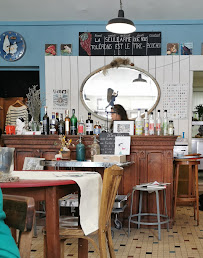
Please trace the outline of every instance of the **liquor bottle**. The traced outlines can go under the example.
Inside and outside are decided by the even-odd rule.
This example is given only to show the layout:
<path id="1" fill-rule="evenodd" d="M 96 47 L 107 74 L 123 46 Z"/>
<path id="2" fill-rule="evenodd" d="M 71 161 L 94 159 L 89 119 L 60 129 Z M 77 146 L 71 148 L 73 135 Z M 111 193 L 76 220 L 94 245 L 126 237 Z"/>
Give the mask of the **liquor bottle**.
<path id="1" fill-rule="evenodd" d="M 172 136 L 173 134 L 174 136 L 174 130 L 173 121 L 171 120 L 169 121 L 168 130 L 168 135 Z"/>
<path id="2" fill-rule="evenodd" d="M 56 127 L 56 121 L 55 116 L 55 112 L 52 112 L 52 118 L 50 122 L 50 134 L 57 134 Z"/>
<path id="3" fill-rule="evenodd" d="M 167 110 L 164 110 L 163 123 L 163 128 L 162 126 L 163 130 L 163 135 L 168 135 L 168 121 L 167 114 Z"/>
<path id="4" fill-rule="evenodd" d="M 49 116 L 47 114 L 47 106 L 43 107 L 45 108 L 45 113 L 43 117 L 43 134 L 45 135 L 49 135 Z"/>
<path id="5" fill-rule="evenodd" d="M 60 121 L 59 117 L 59 114 L 60 113 L 56 112 L 56 119 L 59 124 L 59 119 Z"/>
<path id="6" fill-rule="evenodd" d="M 86 135 L 93 135 L 93 120 L 91 118 L 91 114 L 92 113 L 88 112 L 88 119 L 86 121 Z"/>
<path id="7" fill-rule="evenodd" d="M 71 131 L 71 135 L 77 135 L 77 117 L 75 115 L 75 109 L 72 109 L 72 114 L 70 127 Z"/>
<path id="8" fill-rule="evenodd" d="M 100 142 L 96 139 L 96 135 L 92 136 L 94 137 L 93 144 L 92 142 L 91 149 L 91 153 L 90 151 L 91 155 L 91 161 L 94 161 L 94 155 L 99 155 L 100 153 L 100 146 L 98 142 Z"/>
<path id="9" fill-rule="evenodd" d="M 149 135 L 154 135 L 154 123 L 153 112 L 150 113 L 149 124 Z"/>
<path id="10" fill-rule="evenodd" d="M 61 112 L 60 117 L 60 119 L 58 125 L 58 134 L 60 135 L 64 135 L 65 133 L 65 123 L 63 119 L 63 115 Z"/>
<path id="11" fill-rule="evenodd" d="M 101 124 L 100 126 L 99 121 L 96 121 L 96 124 L 94 126 L 94 135 L 99 135 L 101 132 Z"/>
<path id="12" fill-rule="evenodd" d="M 59 120 L 59 114 L 60 113 L 56 112 L 56 130 L 58 134 L 58 128 L 60 118 Z"/>
<path id="13" fill-rule="evenodd" d="M 141 115 L 141 111 L 142 110 L 138 109 L 138 115 L 135 121 L 136 131 L 136 135 L 142 135 L 143 119 L 142 121 Z"/>
<path id="14" fill-rule="evenodd" d="M 70 123 L 69 110 L 66 110 L 65 113 L 65 133 L 66 137 L 68 135 L 70 135 Z"/>
<path id="15" fill-rule="evenodd" d="M 144 125 L 144 133 L 145 135 L 149 135 L 149 123 L 148 112 L 149 111 L 145 110 Z"/>
<path id="16" fill-rule="evenodd" d="M 84 129 L 84 123 L 82 115 L 78 124 L 78 134 L 80 135 L 84 135 L 84 131 L 85 127 Z"/>
<path id="17" fill-rule="evenodd" d="M 159 109 L 157 113 L 156 124 L 156 134 L 160 136 L 161 134 L 161 122 L 160 111 Z"/>

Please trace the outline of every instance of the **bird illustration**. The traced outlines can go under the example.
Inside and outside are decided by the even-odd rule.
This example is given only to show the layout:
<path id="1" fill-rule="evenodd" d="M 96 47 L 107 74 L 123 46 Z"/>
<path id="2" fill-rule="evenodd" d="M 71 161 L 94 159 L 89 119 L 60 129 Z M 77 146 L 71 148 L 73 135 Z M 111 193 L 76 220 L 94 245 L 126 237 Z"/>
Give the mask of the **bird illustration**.
<path id="1" fill-rule="evenodd" d="M 8 38 L 8 35 L 6 35 L 3 43 L 3 50 L 5 51 L 6 55 L 5 56 L 10 53 L 10 42 Z"/>
<path id="2" fill-rule="evenodd" d="M 10 47 L 10 52 L 11 54 L 15 54 L 17 51 L 18 46 L 15 41 Z"/>

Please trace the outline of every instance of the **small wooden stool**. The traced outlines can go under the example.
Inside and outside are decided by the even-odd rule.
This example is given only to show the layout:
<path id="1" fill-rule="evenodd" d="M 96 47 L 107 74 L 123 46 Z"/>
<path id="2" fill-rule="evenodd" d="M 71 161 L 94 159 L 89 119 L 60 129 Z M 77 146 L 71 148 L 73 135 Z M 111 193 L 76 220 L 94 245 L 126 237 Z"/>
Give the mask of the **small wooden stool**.
<path id="1" fill-rule="evenodd" d="M 199 201 L 198 182 L 198 166 L 200 163 L 200 161 L 196 159 L 176 159 L 174 160 L 175 168 L 174 188 L 174 217 L 175 219 L 176 210 L 176 206 L 177 202 L 182 202 L 182 203 L 186 202 L 190 202 L 194 203 L 194 217 L 197 221 L 197 227 L 199 224 Z M 189 170 L 188 189 L 188 193 L 189 194 L 185 195 L 178 196 L 178 187 L 179 175 L 179 171 L 180 165 L 189 166 Z M 196 207 L 196 214 L 195 211 L 195 205 Z"/>

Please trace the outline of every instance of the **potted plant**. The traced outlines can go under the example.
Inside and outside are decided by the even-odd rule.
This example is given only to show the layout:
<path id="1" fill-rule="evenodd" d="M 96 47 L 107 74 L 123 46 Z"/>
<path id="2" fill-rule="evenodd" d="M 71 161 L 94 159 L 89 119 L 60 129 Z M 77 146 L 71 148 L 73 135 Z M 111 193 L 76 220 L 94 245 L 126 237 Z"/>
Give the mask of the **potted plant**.
<path id="1" fill-rule="evenodd" d="M 201 104 L 200 104 L 195 107 L 198 113 L 199 119 L 200 120 L 202 120 L 203 110 L 203 105 Z"/>
<path id="2" fill-rule="evenodd" d="M 65 159 L 70 160 L 70 150 L 69 148 L 71 144 L 72 140 L 73 139 L 66 140 L 66 137 L 61 135 L 60 134 L 59 138 L 61 142 L 61 146 L 60 151 L 62 159 Z"/>

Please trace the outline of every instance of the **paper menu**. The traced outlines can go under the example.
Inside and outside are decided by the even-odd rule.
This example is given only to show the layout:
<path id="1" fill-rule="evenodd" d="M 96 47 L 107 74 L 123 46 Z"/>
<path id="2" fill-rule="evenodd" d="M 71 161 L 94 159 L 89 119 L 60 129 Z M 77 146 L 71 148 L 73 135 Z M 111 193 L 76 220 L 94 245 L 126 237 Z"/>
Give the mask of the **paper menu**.
<path id="1" fill-rule="evenodd" d="M 163 110 L 167 110 L 167 115 L 169 119 L 183 119 L 188 117 L 188 97 L 189 87 L 188 83 L 164 83 L 163 88 L 162 94 L 163 98 Z"/>

